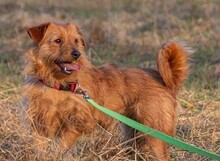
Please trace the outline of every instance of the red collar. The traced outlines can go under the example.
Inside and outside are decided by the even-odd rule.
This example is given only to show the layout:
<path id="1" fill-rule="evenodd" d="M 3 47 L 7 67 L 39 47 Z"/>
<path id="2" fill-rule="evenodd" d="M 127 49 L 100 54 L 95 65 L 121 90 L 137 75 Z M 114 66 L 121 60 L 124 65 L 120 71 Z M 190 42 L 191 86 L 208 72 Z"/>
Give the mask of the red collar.
<path id="1" fill-rule="evenodd" d="M 46 80 L 40 79 L 39 80 L 40 82 L 47 86 L 51 88 L 56 88 L 54 89 L 68 91 L 76 92 L 76 90 L 77 84 L 79 86 L 78 82 L 71 82 L 64 84 L 66 85 L 59 84 L 61 83 L 56 83 L 53 85 L 49 82 L 44 81 Z"/>

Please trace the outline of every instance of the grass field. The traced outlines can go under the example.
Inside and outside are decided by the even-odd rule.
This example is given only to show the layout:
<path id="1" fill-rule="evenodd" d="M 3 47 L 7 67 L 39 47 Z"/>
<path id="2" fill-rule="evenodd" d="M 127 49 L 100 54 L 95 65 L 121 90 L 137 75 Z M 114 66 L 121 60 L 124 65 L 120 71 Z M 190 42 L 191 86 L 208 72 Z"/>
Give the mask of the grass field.
<path id="1" fill-rule="evenodd" d="M 155 58 L 161 44 L 173 39 L 178 39 L 186 41 L 195 49 L 195 53 L 191 57 L 191 73 L 188 79 L 178 95 L 182 107 L 178 112 L 178 118 L 177 129 L 175 137 L 210 151 L 220 154 L 220 33 L 220 0 L 196 0 L 192 1 L 176 0 L 171 0 L 167 1 L 161 0 L 120 0 L 116 1 L 100 0 L 66 0 L 62 1 L 54 0 L 45 1 L 41 0 L 0 0 L 0 7 L 0 123 L 0 160 L 20 160 L 24 161 L 35 160 L 84 160 L 88 161 L 99 160 L 107 160 L 111 161 L 126 160 L 143 160 L 143 156 L 148 154 L 143 154 L 133 147 L 126 147 L 121 141 L 120 127 L 117 124 L 114 131 L 106 131 L 99 127 L 97 131 L 90 136 L 83 136 L 79 141 L 76 147 L 65 153 L 56 153 L 52 150 L 44 151 L 35 151 L 36 147 L 32 142 L 33 138 L 24 127 L 22 123 L 22 107 L 21 103 L 22 87 L 24 76 L 22 73 L 24 61 L 22 57 L 27 50 L 33 44 L 26 32 L 28 28 L 34 25 L 49 21 L 62 22 L 74 22 L 80 26 L 87 40 L 87 53 L 94 65 L 100 65 L 106 62 L 110 62 L 115 63 L 119 66 L 155 67 Z M 184 151 L 178 148 L 171 146 L 169 149 L 172 161 L 206 161 L 211 160 L 204 157 Z M 154 160 L 150 155 L 148 160 Z"/>

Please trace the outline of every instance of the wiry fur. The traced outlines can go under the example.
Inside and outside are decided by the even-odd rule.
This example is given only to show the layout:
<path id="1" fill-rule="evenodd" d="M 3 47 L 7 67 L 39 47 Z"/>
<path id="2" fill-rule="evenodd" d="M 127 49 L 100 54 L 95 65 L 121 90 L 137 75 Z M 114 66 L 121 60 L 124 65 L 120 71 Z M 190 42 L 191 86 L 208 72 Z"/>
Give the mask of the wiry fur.
<path id="1" fill-rule="evenodd" d="M 172 42 L 163 46 L 160 51 L 158 57 L 158 71 L 151 69 L 144 70 L 136 68 L 122 68 L 120 69 L 113 65 L 104 65 L 98 68 L 90 64 L 84 53 L 84 41 L 81 33 L 76 26 L 71 24 L 61 25 L 50 23 L 44 31 L 43 37 L 37 37 L 37 41 L 36 46 L 27 53 L 27 64 L 25 70 L 27 75 L 32 76 L 32 81 L 27 82 L 25 93 L 29 103 L 27 110 L 28 117 L 33 128 L 33 132 L 46 137 L 55 138 L 60 138 L 61 142 L 61 147 L 69 147 L 73 145 L 79 136 L 85 133 L 91 133 L 98 123 L 105 127 L 111 126 L 112 119 L 101 112 L 92 107 L 83 100 L 82 96 L 66 91 L 57 90 L 43 85 L 38 79 L 44 79 L 48 81 L 52 84 L 56 82 L 63 84 L 66 82 L 78 81 L 83 89 L 86 90 L 90 97 L 101 105 L 119 113 L 123 114 L 146 125 L 172 136 L 175 130 L 176 110 L 177 105 L 176 96 L 178 90 L 186 78 L 188 72 L 187 57 L 187 50 L 177 42 Z M 70 53 L 73 48 L 79 50 L 81 54 L 80 60 L 71 62 L 82 65 L 80 71 L 73 71 L 71 75 L 66 75 L 60 72 L 58 68 L 54 64 L 54 60 L 59 59 L 63 60 L 66 59 L 71 60 Z M 151 148 L 157 158 L 163 160 L 168 160 L 167 145 L 163 142 L 147 135 L 145 140 Z M 52 37 L 57 34 L 62 35 L 63 43 L 59 47 L 51 43 Z M 75 37 L 80 38 L 80 43 L 75 44 Z M 33 37 L 37 33 L 30 35 Z M 141 147 L 145 150 L 145 145 Z"/>
<path id="2" fill-rule="evenodd" d="M 172 42 L 163 45 L 161 50 L 159 51 L 157 63 L 158 70 L 166 85 L 174 94 L 178 92 L 179 89 L 183 83 L 186 78 L 188 74 L 188 69 L 187 60 L 188 54 L 193 52 L 191 48 L 187 46 L 184 42 Z"/>

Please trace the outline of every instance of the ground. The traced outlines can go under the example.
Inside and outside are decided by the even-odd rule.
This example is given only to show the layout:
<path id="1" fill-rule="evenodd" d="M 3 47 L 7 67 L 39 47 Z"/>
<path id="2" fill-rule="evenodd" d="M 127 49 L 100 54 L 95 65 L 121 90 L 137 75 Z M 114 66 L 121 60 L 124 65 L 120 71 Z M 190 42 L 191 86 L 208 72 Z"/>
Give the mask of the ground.
<path id="1" fill-rule="evenodd" d="M 220 37 L 219 33 L 220 19 L 220 1 L 216 0 L 196 0 L 192 1 L 176 0 L 162 1 L 164 0 L 120 0 L 116 1 L 100 0 L 66 0 L 62 1 L 54 0 L 45 1 L 41 0 L 36 1 L 32 0 L 1 0 L 0 5 L 0 99 L 0 160 L 107 160 L 111 161 L 126 160 L 142 160 L 143 156 L 148 154 L 142 154 L 133 147 L 127 147 L 121 142 L 122 138 L 120 131 L 120 125 L 116 125 L 114 131 L 106 131 L 100 127 L 90 136 L 83 136 L 79 141 L 76 147 L 65 153 L 60 153 L 55 155 L 53 151 L 47 151 L 35 152 L 36 145 L 32 144 L 33 137 L 27 131 L 22 120 L 22 107 L 21 103 L 22 93 L 22 88 L 24 77 L 22 73 L 24 65 L 23 54 L 32 46 L 32 42 L 29 38 L 26 31 L 31 26 L 45 22 L 51 21 L 64 23 L 69 22 L 73 22 L 79 25 L 85 35 L 87 43 L 87 53 L 92 62 L 97 66 L 107 62 L 115 63 L 119 66 L 156 67 L 155 58 L 161 44 L 174 39 L 183 40 L 195 49 L 195 53 L 191 55 L 191 72 L 188 79 L 179 93 L 178 98 L 182 107 L 178 111 L 178 117 L 177 128 L 175 137 L 182 140 L 200 147 L 212 152 L 220 154 Z M 169 149 L 172 161 L 176 161 L 193 160 L 198 161 L 206 161 L 210 159 L 191 153 L 187 152 L 172 146 Z M 148 159 L 153 160 L 150 154 Z"/>

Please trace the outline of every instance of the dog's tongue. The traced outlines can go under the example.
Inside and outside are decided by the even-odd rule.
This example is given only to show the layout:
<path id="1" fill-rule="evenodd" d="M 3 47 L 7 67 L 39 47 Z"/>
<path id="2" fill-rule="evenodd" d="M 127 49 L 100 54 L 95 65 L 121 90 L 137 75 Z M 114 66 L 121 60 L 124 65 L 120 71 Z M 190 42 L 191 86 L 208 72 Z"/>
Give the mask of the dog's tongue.
<path id="1" fill-rule="evenodd" d="M 65 67 L 67 71 L 68 70 L 76 70 L 76 71 L 80 70 L 81 66 L 77 64 L 63 63 L 63 67 Z"/>

